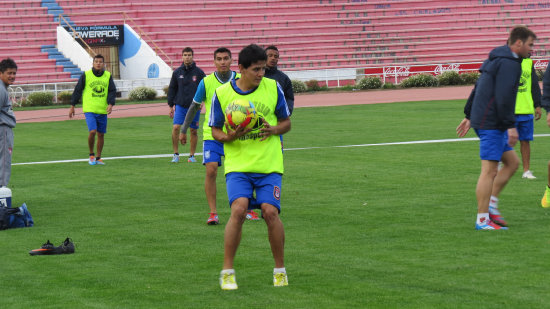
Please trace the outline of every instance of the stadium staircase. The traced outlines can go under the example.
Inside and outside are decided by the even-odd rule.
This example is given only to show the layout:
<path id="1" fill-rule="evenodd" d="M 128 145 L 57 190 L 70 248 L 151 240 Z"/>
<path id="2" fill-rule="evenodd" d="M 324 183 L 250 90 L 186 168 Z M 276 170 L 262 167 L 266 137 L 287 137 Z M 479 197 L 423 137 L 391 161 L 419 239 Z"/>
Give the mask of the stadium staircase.
<path id="1" fill-rule="evenodd" d="M 158 55 L 175 68 L 181 64 L 181 48 L 188 46 L 194 47 L 196 63 L 208 73 L 214 70 L 211 52 L 218 47 L 226 46 L 236 53 L 247 44 L 256 43 L 262 46 L 273 44 L 279 47 L 281 54 L 280 68 L 287 71 L 378 67 L 407 64 L 462 63 L 483 61 L 493 47 L 504 44 L 510 28 L 518 24 L 526 24 L 538 34 L 534 58 L 546 58 L 550 43 L 550 3 L 524 0 L 464 0 L 460 1 L 420 0 L 367 1 L 363 0 L 274 0 L 270 1 L 242 0 L 181 1 L 177 0 L 58 0 L 48 6 L 51 13 L 62 14 L 76 25 L 102 25 L 127 23 L 137 31 L 146 34 L 145 40 L 160 47 L 164 53 Z M 26 21 L 31 20 L 39 27 L 52 26 L 31 30 L 43 34 L 27 41 L 43 40 L 34 46 L 39 51 L 42 45 L 52 45 L 54 41 L 43 42 L 52 33 L 56 23 L 40 6 L 40 1 L 17 1 L 4 1 L 0 6 L 5 11 L 19 3 L 26 4 L 25 16 L 17 21 L 16 13 L 8 14 L 12 25 L 18 24 L 16 29 L 33 29 Z M 18 45 L 25 48 L 30 44 L 17 41 Z M 47 19 L 42 22 L 34 22 L 40 16 Z M 31 53 L 32 49 L 26 49 L 22 53 Z"/>
<path id="2" fill-rule="evenodd" d="M 9 1 L 0 1 L 0 59 L 9 57 L 15 60 L 18 66 L 16 84 L 31 84 L 48 83 L 71 82 L 78 78 L 82 72 L 68 59 L 63 56 L 55 47 L 57 39 L 56 30 L 58 22 L 54 21 L 54 16 L 58 16 L 61 11 L 55 9 L 53 5 L 45 5 L 45 3 L 56 1 L 25 0 Z"/>

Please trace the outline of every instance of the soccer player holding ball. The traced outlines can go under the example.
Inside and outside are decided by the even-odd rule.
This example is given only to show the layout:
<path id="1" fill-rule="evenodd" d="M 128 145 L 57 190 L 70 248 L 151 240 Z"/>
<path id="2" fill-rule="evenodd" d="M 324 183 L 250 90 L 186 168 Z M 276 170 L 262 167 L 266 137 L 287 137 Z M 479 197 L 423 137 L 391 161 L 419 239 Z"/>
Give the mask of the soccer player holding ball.
<path id="1" fill-rule="evenodd" d="M 225 169 L 227 192 L 231 209 L 231 216 L 226 226 L 224 238 L 224 262 L 220 277 L 220 285 L 223 290 L 233 290 L 238 288 L 233 267 L 234 259 L 241 239 L 242 227 L 248 209 L 251 205 L 250 200 L 255 198 L 267 225 L 270 244 L 275 263 L 273 278 L 274 286 L 282 286 L 289 285 L 284 264 L 284 228 L 279 216 L 282 176 L 284 169 L 280 140 L 280 136 L 291 129 L 290 113 L 282 91 L 275 80 L 264 78 L 267 55 L 261 47 L 253 44 L 242 49 L 239 54 L 238 61 L 241 77 L 217 88 L 213 98 L 209 124 L 214 138 L 224 144 L 225 158 Z M 253 128 L 239 126 L 233 128 L 226 123 L 226 107 L 236 100 L 243 100 L 251 102 L 260 117 Z"/>

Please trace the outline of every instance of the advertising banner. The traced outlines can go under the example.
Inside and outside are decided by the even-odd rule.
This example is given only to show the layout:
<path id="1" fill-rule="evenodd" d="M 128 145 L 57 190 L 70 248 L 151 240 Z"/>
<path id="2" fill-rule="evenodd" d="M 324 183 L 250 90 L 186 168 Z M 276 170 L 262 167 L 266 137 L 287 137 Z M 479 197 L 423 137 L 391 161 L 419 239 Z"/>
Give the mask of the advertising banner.
<path id="1" fill-rule="evenodd" d="M 78 39 L 79 35 L 85 43 L 86 42 L 90 47 L 97 46 L 103 46 L 122 45 L 124 42 L 124 25 L 102 25 L 98 26 L 94 25 L 95 26 L 76 26 L 72 27 L 76 32 L 75 34 L 70 27 L 64 27 L 73 37 L 78 42 L 82 45 L 85 45 Z"/>

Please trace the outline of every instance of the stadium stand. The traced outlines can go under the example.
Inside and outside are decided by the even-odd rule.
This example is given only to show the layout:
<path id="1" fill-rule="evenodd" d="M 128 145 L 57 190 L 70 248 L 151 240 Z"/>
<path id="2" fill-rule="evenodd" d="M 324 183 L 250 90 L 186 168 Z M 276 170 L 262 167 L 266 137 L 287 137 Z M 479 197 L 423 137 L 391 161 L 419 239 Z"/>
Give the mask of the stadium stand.
<path id="1" fill-rule="evenodd" d="M 56 42 L 56 28 L 58 23 L 54 22 L 53 15 L 48 15 L 48 8 L 42 6 L 43 1 L 27 0 L 20 1 L 0 1 L 0 59 L 9 57 L 15 60 L 18 65 L 17 84 L 53 83 L 73 81 L 80 76 L 81 72 L 75 65 L 58 52 L 54 51 Z"/>
<path id="2" fill-rule="evenodd" d="M 368 1 L 362 0 L 274 0 L 270 1 L 236 0 L 229 3 L 224 0 L 198 1 L 161 0 L 154 2 L 147 0 L 44 0 L 0 1 L 0 16 L 5 17 L 0 26 L 0 33 L 5 33 L 0 42 L 14 42 L 23 49 L 19 57 L 47 58 L 47 53 L 40 53 L 42 45 L 55 45 L 56 14 L 61 14 L 77 25 L 100 25 L 128 23 L 137 31 L 143 31 L 143 38 L 160 47 L 164 53 L 158 55 L 174 68 L 180 65 L 182 47 L 193 46 L 196 63 L 207 72 L 214 71 L 211 53 L 216 47 L 225 46 L 236 52 L 249 43 L 256 43 L 263 46 L 274 44 L 278 46 L 283 60 L 279 63 L 282 70 L 291 71 L 345 68 L 366 68 L 407 64 L 411 65 L 449 63 L 482 62 L 493 47 L 503 44 L 511 27 L 518 24 L 526 24 L 538 34 L 534 58 L 544 58 L 550 46 L 550 31 L 547 26 L 550 14 L 550 4 L 537 1 L 517 0 L 513 1 L 497 0 L 484 1 L 472 0 L 453 1 L 421 0 Z M 14 29 L 19 33 L 17 37 L 10 36 Z M 0 56 L 7 55 L 0 47 Z"/>

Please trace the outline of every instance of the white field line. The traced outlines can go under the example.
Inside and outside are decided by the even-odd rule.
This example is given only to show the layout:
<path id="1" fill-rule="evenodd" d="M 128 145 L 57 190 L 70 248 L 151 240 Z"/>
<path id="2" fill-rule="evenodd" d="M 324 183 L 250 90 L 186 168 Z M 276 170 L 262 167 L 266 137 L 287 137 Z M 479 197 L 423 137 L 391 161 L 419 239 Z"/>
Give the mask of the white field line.
<path id="1" fill-rule="evenodd" d="M 442 143 L 476 141 L 480 139 L 476 138 L 463 138 L 449 139 L 427 140 L 383 143 L 350 145 L 328 146 L 313 147 L 293 148 L 285 148 L 284 151 L 308 150 L 315 149 L 343 148 L 362 147 L 386 146 L 393 145 L 404 145 L 419 144 Z M 139 159 L 162 158 L 171 158 L 174 154 L 159 154 L 155 155 L 124 156 L 114 157 L 101 157 L 105 160 L 128 159 Z M 12 163 L 12 165 L 26 165 L 47 164 L 62 163 L 85 162 L 89 159 L 85 159 L 58 160 L 52 161 L 29 162 L 17 163 Z M 535 134 L 534 137 L 550 137 L 550 134 Z M 189 156 L 189 153 L 183 153 L 179 155 L 183 157 Z M 195 156 L 202 156 L 202 153 L 196 153 Z"/>

